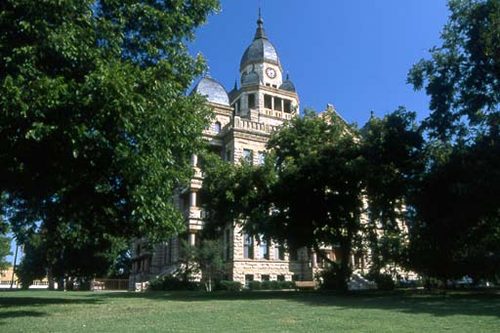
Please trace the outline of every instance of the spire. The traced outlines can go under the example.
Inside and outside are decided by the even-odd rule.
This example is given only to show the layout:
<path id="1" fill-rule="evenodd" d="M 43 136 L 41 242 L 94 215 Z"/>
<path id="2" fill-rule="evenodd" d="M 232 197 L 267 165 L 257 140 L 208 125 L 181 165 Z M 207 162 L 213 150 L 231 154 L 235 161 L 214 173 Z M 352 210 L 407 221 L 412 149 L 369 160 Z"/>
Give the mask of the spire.
<path id="1" fill-rule="evenodd" d="M 259 6 L 259 11 L 257 23 L 257 30 L 254 39 L 261 39 L 259 38 L 267 39 L 263 26 L 264 22 L 262 18 L 261 8 Z"/>
<path id="2" fill-rule="evenodd" d="M 233 90 L 238 90 L 237 79 L 235 79 Z"/>

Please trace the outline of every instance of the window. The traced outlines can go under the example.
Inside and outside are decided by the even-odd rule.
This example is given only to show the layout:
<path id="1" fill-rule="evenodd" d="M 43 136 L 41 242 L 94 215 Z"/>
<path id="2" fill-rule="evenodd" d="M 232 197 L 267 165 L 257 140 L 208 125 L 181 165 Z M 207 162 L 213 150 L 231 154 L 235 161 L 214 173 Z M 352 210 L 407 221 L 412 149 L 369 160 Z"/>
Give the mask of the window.
<path id="1" fill-rule="evenodd" d="M 253 238 L 251 235 L 245 234 L 244 235 L 244 258 L 247 259 L 253 259 L 254 257 Z"/>
<path id="2" fill-rule="evenodd" d="M 264 274 L 265 275 L 261 275 L 261 281 L 270 281 L 270 275 Z"/>
<path id="3" fill-rule="evenodd" d="M 269 243 L 268 239 L 267 239 L 262 236 L 261 237 L 260 241 L 261 257 L 265 259 L 270 259 Z"/>
<path id="4" fill-rule="evenodd" d="M 243 159 L 247 162 L 251 164 L 253 163 L 253 154 L 252 150 L 247 149 L 243 149 Z"/>
<path id="5" fill-rule="evenodd" d="M 226 149 L 226 161 L 231 161 L 231 151 L 230 149 Z"/>
<path id="6" fill-rule="evenodd" d="M 284 100 L 284 112 L 289 113 L 291 113 L 292 112 L 291 101 L 289 100 Z"/>
<path id="7" fill-rule="evenodd" d="M 215 122 L 213 125 L 213 131 L 217 133 L 220 133 L 221 129 L 221 123 L 219 122 Z"/>
<path id="8" fill-rule="evenodd" d="M 285 281 L 285 276 L 283 275 L 277 275 L 277 281 Z"/>
<path id="9" fill-rule="evenodd" d="M 300 280 L 300 276 L 297 274 L 293 274 L 292 277 L 292 281 L 298 281 Z"/>
<path id="10" fill-rule="evenodd" d="M 249 94 L 248 97 L 248 108 L 255 108 L 255 94 Z"/>
<path id="11" fill-rule="evenodd" d="M 277 97 L 275 97 L 274 100 L 274 109 L 278 111 L 282 111 L 282 99 Z"/>
<path id="12" fill-rule="evenodd" d="M 261 151 L 259 151 L 258 154 L 258 163 L 259 165 L 263 165 L 265 161 L 265 152 Z"/>
<path id="13" fill-rule="evenodd" d="M 285 249 L 284 245 L 279 244 L 276 244 L 275 249 L 275 256 L 274 256 L 276 260 L 285 260 Z"/>
<path id="14" fill-rule="evenodd" d="M 245 287 L 248 288 L 250 284 L 250 282 L 254 281 L 254 275 L 252 274 L 248 274 L 246 275 L 245 276 Z"/>
<path id="15" fill-rule="evenodd" d="M 231 246 L 230 231 L 231 230 L 227 229 L 225 231 L 225 258 L 226 260 L 230 260 L 231 254 Z"/>
<path id="16" fill-rule="evenodd" d="M 291 261 L 297 261 L 298 259 L 298 251 L 294 249 L 290 250 L 289 256 Z"/>
<path id="17" fill-rule="evenodd" d="M 264 107 L 268 109 L 272 109 L 272 96 L 268 95 L 264 95 Z"/>
<path id="18" fill-rule="evenodd" d="M 273 88 L 278 88 L 277 85 L 273 84 L 272 85 Z"/>

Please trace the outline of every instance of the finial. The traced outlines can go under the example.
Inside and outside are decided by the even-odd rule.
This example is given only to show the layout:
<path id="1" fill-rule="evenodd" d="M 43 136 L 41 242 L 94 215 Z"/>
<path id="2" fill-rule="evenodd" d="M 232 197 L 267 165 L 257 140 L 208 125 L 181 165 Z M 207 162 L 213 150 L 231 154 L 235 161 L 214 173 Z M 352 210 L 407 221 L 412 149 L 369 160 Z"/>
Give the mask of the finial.
<path id="1" fill-rule="evenodd" d="M 259 7 L 258 17 L 257 24 L 257 29 L 254 40 L 255 39 L 257 39 L 262 38 L 267 39 L 267 37 L 264 31 L 263 25 L 264 23 L 262 16 L 261 8 Z"/>
<path id="2" fill-rule="evenodd" d="M 262 17 L 261 8 L 259 7 L 258 17 L 257 24 L 259 28 L 262 28 L 263 26 L 264 21 Z"/>
<path id="3" fill-rule="evenodd" d="M 289 74 L 287 71 L 286 80 L 287 81 L 289 81 Z"/>
<path id="4" fill-rule="evenodd" d="M 235 79 L 234 86 L 233 90 L 238 90 L 237 81 L 237 79 Z"/>
<path id="5" fill-rule="evenodd" d="M 370 112 L 370 119 L 372 119 L 376 116 L 374 116 L 374 112 L 372 109 Z"/>

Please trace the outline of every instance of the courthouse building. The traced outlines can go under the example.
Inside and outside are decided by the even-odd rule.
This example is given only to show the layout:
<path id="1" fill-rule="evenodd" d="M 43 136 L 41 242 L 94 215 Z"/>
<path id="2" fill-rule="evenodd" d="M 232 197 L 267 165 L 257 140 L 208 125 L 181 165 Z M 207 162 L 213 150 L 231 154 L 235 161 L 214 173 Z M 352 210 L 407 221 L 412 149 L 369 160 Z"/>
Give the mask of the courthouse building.
<path id="1" fill-rule="evenodd" d="M 229 92 L 213 78 L 205 77 L 194 87 L 193 92 L 205 96 L 215 115 L 213 122 L 210 127 L 205 130 L 204 135 L 213 150 L 229 163 L 238 163 L 243 159 L 255 164 L 263 163 L 267 142 L 272 132 L 277 130 L 286 121 L 298 115 L 300 108 L 300 101 L 294 84 L 284 72 L 278 53 L 264 31 L 263 20 L 259 17 L 254 38 L 243 54 L 240 63 L 240 82 Z M 316 272 L 322 269 L 324 263 L 312 252 L 306 249 L 288 253 L 283 246 L 245 234 L 239 224 L 235 223 L 223 229 L 224 258 L 226 262 L 226 279 L 247 283 L 253 280 L 261 281 L 270 280 L 311 280 Z M 141 248 L 141 242 L 137 242 L 133 249 L 133 265 L 130 279 L 131 287 L 136 283 L 146 281 L 156 276 L 174 273 L 179 267 L 180 238 L 184 238 L 194 247 L 197 243 L 197 237 L 204 224 L 203 218 L 204 214 L 198 193 L 202 186 L 203 180 L 197 157 L 193 156 L 192 164 L 195 171 L 189 186 L 178 195 L 177 202 L 178 206 L 184 213 L 186 219 L 187 233 L 174 238 L 149 250 Z M 364 265 L 362 257 L 353 258 L 353 266 L 360 266 Z M 326 255 L 335 260 L 335 251 L 325 247 Z"/>

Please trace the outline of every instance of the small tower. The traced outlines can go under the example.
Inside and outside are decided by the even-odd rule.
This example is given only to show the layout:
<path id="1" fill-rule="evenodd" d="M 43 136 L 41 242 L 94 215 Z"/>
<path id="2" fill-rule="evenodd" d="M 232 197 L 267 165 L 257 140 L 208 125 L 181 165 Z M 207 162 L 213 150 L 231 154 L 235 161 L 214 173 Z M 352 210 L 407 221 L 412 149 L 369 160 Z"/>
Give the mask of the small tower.
<path id="1" fill-rule="evenodd" d="M 269 39 L 264 29 L 264 21 L 259 10 L 259 16 L 257 22 L 257 28 L 253 40 L 244 53 L 240 62 L 240 89 L 236 91 L 233 90 L 230 95 L 231 103 L 235 109 L 235 115 L 244 118 L 248 118 L 252 121 L 275 126 L 279 126 L 285 120 L 291 119 L 293 115 L 298 113 L 299 99 L 294 86 L 287 75 L 286 80 L 283 80 L 283 69 L 276 49 Z"/>

